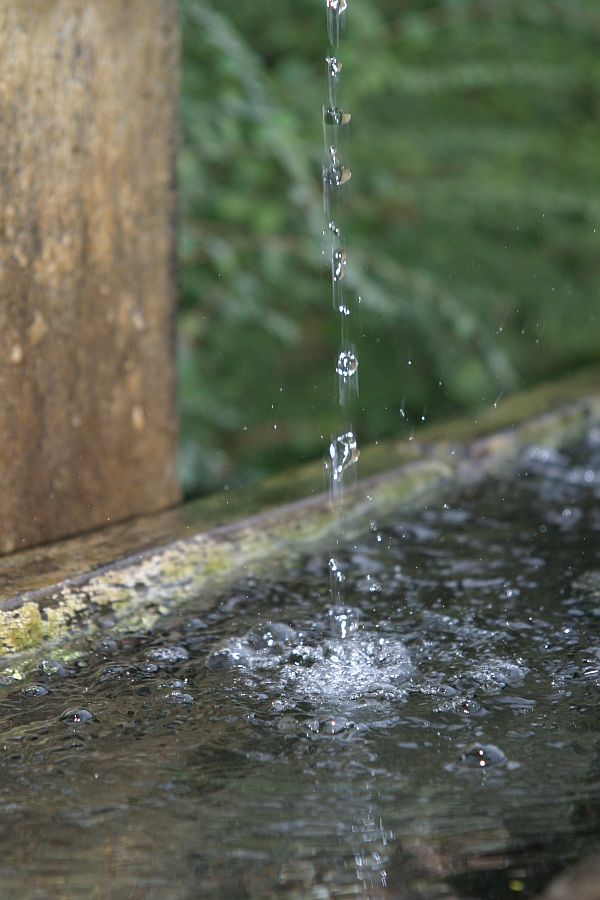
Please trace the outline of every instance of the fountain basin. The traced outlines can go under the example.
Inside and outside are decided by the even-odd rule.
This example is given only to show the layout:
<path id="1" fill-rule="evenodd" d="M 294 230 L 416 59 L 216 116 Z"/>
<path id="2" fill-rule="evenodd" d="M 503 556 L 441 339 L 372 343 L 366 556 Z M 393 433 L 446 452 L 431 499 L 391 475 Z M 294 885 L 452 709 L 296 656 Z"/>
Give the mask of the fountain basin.
<path id="1" fill-rule="evenodd" d="M 364 478 L 348 496 L 347 532 L 336 551 L 347 564 L 346 610 L 328 615 L 327 548 L 336 521 L 320 488 L 319 466 L 264 485 L 244 496 L 219 498 L 2 561 L 7 578 L 2 614 L 3 666 L 0 685 L 0 754 L 3 857 L 0 885 L 6 895 L 50 896 L 94 893 L 154 897 L 392 897 L 502 900 L 512 896 L 563 896 L 574 884 L 595 890 L 594 864 L 583 862 L 568 875 L 562 871 L 594 848 L 600 836 L 597 721 L 600 572 L 600 410 L 593 371 L 516 399 L 472 425 L 455 423 L 419 442 L 367 451 Z"/>

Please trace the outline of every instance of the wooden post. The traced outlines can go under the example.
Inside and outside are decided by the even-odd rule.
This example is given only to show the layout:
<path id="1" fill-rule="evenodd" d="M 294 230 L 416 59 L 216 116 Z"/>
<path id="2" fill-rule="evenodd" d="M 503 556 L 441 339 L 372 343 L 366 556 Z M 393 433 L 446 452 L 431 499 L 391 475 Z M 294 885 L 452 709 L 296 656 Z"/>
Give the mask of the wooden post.
<path id="1" fill-rule="evenodd" d="M 175 473 L 176 425 L 174 358 L 174 245 L 175 205 L 174 170 L 177 139 L 178 29 L 176 0 L 0 0 L 0 552 L 7 552 L 167 507 L 179 499 Z"/>

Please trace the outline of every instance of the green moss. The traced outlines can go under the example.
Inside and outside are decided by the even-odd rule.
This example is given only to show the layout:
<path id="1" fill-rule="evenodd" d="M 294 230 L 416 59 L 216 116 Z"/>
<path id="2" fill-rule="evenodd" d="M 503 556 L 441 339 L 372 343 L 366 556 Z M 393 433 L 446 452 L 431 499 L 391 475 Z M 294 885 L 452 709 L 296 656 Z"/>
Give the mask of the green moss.
<path id="1" fill-rule="evenodd" d="M 16 652 L 40 645 L 44 639 L 45 635 L 44 623 L 38 606 L 32 602 L 26 602 L 18 609 L 0 612 L 0 645 L 6 653 Z"/>

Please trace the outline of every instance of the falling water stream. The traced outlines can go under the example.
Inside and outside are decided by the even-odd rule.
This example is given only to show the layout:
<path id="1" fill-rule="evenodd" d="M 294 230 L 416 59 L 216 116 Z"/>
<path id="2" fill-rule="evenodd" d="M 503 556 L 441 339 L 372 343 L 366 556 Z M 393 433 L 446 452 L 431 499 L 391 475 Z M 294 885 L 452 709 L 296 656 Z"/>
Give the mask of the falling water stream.
<path id="1" fill-rule="evenodd" d="M 343 498 L 345 479 L 355 470 L 359 457 L 358 441 L 350 419 L 353 403 L 358 398 L 358 357 L 351 341 L 350 324 L 353 308 L 345 290 L 347 251 L 343 225 L 343 187 L 350 181 L 351 173 L 343 158 L 343 151 L 347 146 L 347 132 L 351 119 L 351 113 L 340 106 L 340 86 L 342 63 L 339 55 L 341 38 L 347 10 L 347 0 L 326 0 L 327 28 L 329 46 L 326 58 L 327 74 L 327 102 L 323 108 L 323 122 L 324 140 L 323 190 L 325 221 L 324 235 L 330 262 L 333 308 L 340 318 L 340 347 L 335 367 L 336 379 L 336 395 L 346 420 L 342 431 L 331 439 L 326 466 L 329 472 L 330 488 L 330 501 L 338 517 L 339 524 L 334 547 L 329 560 L 332 632 L 343 638 L 356 624 L 344 608 L 344 584 L 346 574 L 338 556 L 337 549 L 344 535 Z"/>

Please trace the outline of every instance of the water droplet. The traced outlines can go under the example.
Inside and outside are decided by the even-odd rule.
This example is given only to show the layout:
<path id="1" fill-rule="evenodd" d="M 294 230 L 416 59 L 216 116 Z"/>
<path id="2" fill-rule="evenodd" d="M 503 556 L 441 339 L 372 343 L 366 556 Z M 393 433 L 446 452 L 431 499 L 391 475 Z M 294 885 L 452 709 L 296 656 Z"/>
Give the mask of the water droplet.
<path id="1" fill-rule="evenodd" d="M 333 637 L 344 639 L 350 634 L 358 629 L 358 625 L 360 614 L 358 610 L 351 608 L 338 608 L 329 611 L 329 617 L 330 631 Z"/>
<path id="2" fill-rule="evenodd" d="M 323 113 L 323 117 L 325 125 L 340 126 L 349 124 L 351 120 L 351 113 L 345 111 L 338 107 L 325 107 Z"/>
<path id="3" fill-rule="evenodd" d="M 337 248 L 333 250 L 332 259 L 332 274 L 333 282 L 336 283 L 342 280 L 345 275 L 347 258 L 345 249 Z"/>
<path id="4" fill-rule="evenodd" d="M 337 560 L 333 557 L 329 559 L 328 564 L 330 574 L 333 580 L 341 584 L 346 579 Z"/>
<path id="5" fill-rule="evenodd" d="M 66 724 L 75 725 L 86 724 L 94 720 L 95 717 L 93 713 L 86 709 L 82 708 L 74 708 L 67 710 L 60 715 L 60 720 Z"/>
<path id="6" fill-rule="evenodd" d="M 326 0 L 327 16 L 327 23 L 329 42 L 333 48 L 337 48 L 339 44 L 344 15 L 347 9 L 347 0 Z"/>
<path id="7" fill-rule="evenodd" d="M 331 462 L 331 469 L 333 484 L 339 484 L 342 482 L 344 472 L 358 461 L 359 457 L 359 451 L 356 437 L 353 431 L 350 431 L 338 436 L 331 442 L 329 451 Z"/>
<path id="8" fill-rule="evenodd" d="M 327 56 L 326 61 L 328 69 L 328 75 L 332 78 L 339 79 L 343 65 L 335 56 Z"/>
<path id="9" fill-rule="evenodd" d="M 352 177 L 350 169 L 336 162 L 336 164 L 332 164 L 323 168 L 323 180 L 326 186 L 327 185 L 338 187 L 348 182 Z"/>
<path id="10" fill-rule="evenodd" d="M 336 370 L 337 374 L 346 380 L 351 378 L 358 372 L 358 360 L 353 351 L 348 350 L 340 352 L 336 366 Z"/>

